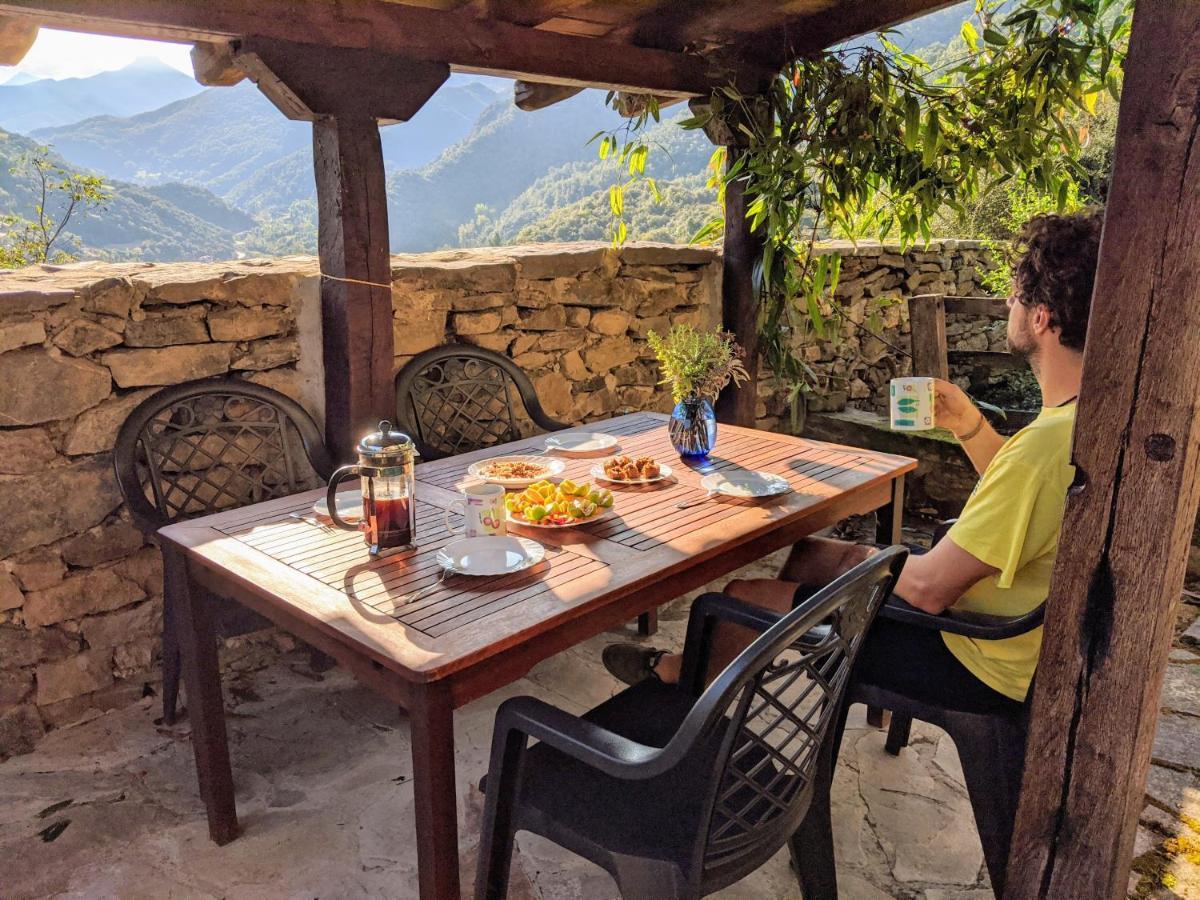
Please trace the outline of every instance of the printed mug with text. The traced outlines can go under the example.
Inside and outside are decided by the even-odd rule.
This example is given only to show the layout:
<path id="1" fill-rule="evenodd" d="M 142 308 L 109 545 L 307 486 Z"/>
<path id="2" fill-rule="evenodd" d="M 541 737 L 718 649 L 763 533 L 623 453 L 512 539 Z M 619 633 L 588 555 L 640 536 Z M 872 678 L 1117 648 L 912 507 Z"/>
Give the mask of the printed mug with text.
<path id="1" fill-rule="evenodd" d="M 903 377 L 890 380 L 890 426 L 893 431 L 921 431 L 933 429 L 935 425 L 935 396 L 934 379 L 930 377 Z"/>
<path id="2" fill-rule="evenodd" d="M 488 536 L 503 536 L 507 534 L 505 503 L 505 490 L 503 486 L 485 483 L 467 485 L 462 491 L 463 496 L 451 502 L 446 512 L 446 526 L 453 533 L 463 533 L 469 538 Z M 457 528 L 451 523 L 451 516 L 454 512 L 465 517 L 465 524 Z"/>

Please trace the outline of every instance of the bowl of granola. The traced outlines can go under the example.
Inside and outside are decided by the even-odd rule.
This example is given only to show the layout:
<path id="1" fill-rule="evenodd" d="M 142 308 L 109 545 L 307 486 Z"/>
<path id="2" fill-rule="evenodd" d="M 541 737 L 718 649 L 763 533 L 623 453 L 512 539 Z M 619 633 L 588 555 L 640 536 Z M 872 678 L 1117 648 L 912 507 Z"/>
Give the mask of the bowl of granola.
<path id="1" fill-rule="evenodd" d="M 539 456 L 504 456 L 472 463 L 467 471 L 471 477 L 491 483 L 513 488 L 524 487 L 544 479 L 554 477 L 561 474 L 565 468 L 565 461 Z"/>

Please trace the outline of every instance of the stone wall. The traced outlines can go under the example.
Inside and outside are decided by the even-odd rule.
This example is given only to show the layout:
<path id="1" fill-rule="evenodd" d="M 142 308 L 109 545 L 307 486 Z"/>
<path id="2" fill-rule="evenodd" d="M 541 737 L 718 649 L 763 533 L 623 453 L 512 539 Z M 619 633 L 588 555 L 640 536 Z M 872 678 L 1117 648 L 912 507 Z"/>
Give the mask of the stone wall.
<path id="1" fill-rule="evenodd" d="M 918 294 L 985 295 L 980 277 L 992 263 L 978 241 L 943 240 L 905 251 L 895 244 L 831 242 L 823 246 L 827 252 L 835 250 L 843 256 L 839 282 L 833 298 L 838 307 L 826 303 L 823 312 L 829 326 L 828 339 L 821 340 L 807 327 L 799 327 L 793 337 L 793 351 L 808 363 L 821 379 L 823 388 L 807 400 L 808 411 L 839 411 L 846 408 L 887 411 L 886 385 L 891 378 L 911 374 L 911 345 L 906 298 Z M 949 349 L 1004 349 L 1004 323 L 960 315 L 947 317 L 947 341 Z M 766 377 L 760 385 L 759 422 L 763 428 L 790 428 L 791 410 L 786 387 Z"/>
<path id="2" fill-rule="evenodd" d="M 574 423 L 609 417 L 625 409 L 669 409 L 670 393 L 656 386 L 659 376 L 645 337 L 650 330 L 664 332 L 673 324 L 689 323 L 706 329 L 720 323 L 720 256 L 712 249 L 648 244 L 630 245 L 615 253 L 607 244 L 583 243 L 433 253 L 393 257 L 393 274 L 397 368 L 418 352 L 452 341 L 469 343 L 509 355 L 530 376 L 549 416 Z"/>
<path id="3" fill-rule="evenodd" d="M 157 551 L 131 524 L 112 477 L 111 452 L 117 428 L 132 408 L 158 386 L 229 372 L 274 387 L 295 398 L 321 421 L 323 397 L 317 265 L 310 257 L 211 264 L 83 264 L 0 273 L 0 756 L 26 749 L 46 730 L 156 691 L 158 635 L 161 624 L 161 564 Z M 706 328 L 720 322 L 720 255 L 708 249 L 635 244 L 617 250 L 597 243 L 462 251 L 393 257 L 396 368 L 424 349 L 457 339 L 508 354 L 530 374 L 549 414 L 575 424 L 628 410 L 670 408 L 644 335 L 682 321 Z M 947 242 L 901 255 L 896 248 L 865 245 L 848 253 L 838 294 L 851 321 L 866 317 L 869 299 L 921 290 L 975 291 L 979 250 L 970 244 Z M 808 345 L 798 337 L 800 351 L 835 379 L 831 405 L 870 402 L 871 390 L 906 368 L 887 346 L 846 326 L 846 342 Z M 256 666 L 289 639 L 267 631 L 227 642 L 221 657 L 226 668 Z M 882 310 L 887 340 L 907 346 L 906 312 L 902 303 Z M 784 408 L 768 384 L 760 409 L 763 427 L 783 427 Z"/>
<path id="4" fill-rule="evenodd" d="M 236 263 L 219 266 L 73 266 L 0 274 L 0 756 L 27 748 L 46 729 L 139 698 L 157 679 L 162 586 L 159 553 L 132 524 L 123 508 L 112 471 L 111 452 L 118 427 L 134 406 L 160 386 L 229 372 L 282 389 L 309 405 L 320 393 L 320 376 L 301 365 L 300 322 L 317 315 L 315 278 L 285 263 Z"/>

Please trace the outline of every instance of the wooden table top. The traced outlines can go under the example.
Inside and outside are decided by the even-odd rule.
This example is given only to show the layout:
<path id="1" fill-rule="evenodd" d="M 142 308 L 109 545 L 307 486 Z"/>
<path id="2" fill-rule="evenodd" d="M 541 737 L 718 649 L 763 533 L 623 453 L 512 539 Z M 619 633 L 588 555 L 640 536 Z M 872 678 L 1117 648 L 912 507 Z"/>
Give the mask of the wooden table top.
<path id="1" fill-rule="evenodd" d="M 694 467 L 681 463 L 670 446 L 663 414 L 636 413 L 585 427 L 618 437 L 620 454 L 650 455 L 674 468 L 674 478 L 651 486 L 614 486 L 614 517 L 593 525 L 556 531 L 510 526 L 510 533 L 534 538 L 547 547 L 543 563 L 514 575 L 483 578 L 452 575 L 440 583 L 436 552 L 456 537 L 446 529 L 445 512 L 472 461 L 542 448 L 539 437 L 417 466 L 417 549 L 370 556 L 361 535 L 300 521 L 325 491 L 313 491 L 168 526 L 159 534 L 188 550 L 189 560 L 271 606 L 282 607 L 411 681 L 440 679 L 601 605 L 643 589 L 668 575 L 808 515 L 848 493 L 874 487 L 916 467 L 912 459 L 721 424 L 716 453 Z M 680 510 L 677 503 L 705 496 L 698 484 L 703 475 L 741 467 L 776 473 L 789 480 L 793 492 L 758 502 L 720 497 Z M 594 458 L 567 458 L 563 477 L 589 481 Z M 415 591 L 423 591 L 414 602 L 405 602 Z"/>

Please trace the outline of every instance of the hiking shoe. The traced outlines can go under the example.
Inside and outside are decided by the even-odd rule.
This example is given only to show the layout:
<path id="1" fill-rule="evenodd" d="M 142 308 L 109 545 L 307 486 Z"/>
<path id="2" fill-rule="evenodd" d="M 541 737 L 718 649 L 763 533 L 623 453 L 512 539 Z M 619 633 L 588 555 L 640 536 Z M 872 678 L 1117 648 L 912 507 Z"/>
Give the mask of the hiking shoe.
<path id="1" fill-rule="evenodd" d="M 602 652 L 602 661 L 606 669 L 616 678 L 629 685 L 634 685 L 648 678 L 659 678 L 655 670 L 661 658 L 668 651 L 633 643 L 615 643 L 607 645 Z"/>

